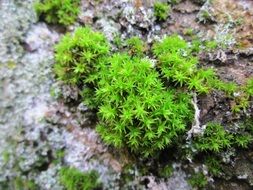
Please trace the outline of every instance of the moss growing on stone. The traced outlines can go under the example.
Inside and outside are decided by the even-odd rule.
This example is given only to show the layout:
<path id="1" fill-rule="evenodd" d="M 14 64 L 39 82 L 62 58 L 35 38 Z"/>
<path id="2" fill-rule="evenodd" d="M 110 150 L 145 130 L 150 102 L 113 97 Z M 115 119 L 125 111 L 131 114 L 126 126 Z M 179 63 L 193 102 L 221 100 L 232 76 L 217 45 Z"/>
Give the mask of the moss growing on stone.
<path id="1" fill-rule="evenodd" d="M 73 24 L 76 20 L 80 10 L 79 6 L 80 4 L 80 0 L 43 0 L 35 3 L 35 9 L 39 17 L 43 18 L 47 23 L 54 24 L 60 24 L 64 26 L 67 26 Z"/>
<path id="2" fill-rule="evenodd" d="M 233 138 L 233 135 L 230 134 L 226 131 L 224 129 L 221 125 L 214 123 L 208 123 L 205 130 L 203 136 L 199 136 L 194 139 L 194 146 L 198 151 L 202 151 L 207 152 L 207 151 L 216 152 L 220 152 L 225 149 L 231 147 Z"/>
<path id="3" fill-rule="evenodd" d="M 190 177 L 188 181 L 192 187 L 200 189 L 204 189 L 207 185 L 208 184 L 207 177 L 201 172 L 194 174 Z"/>
<path id="4" fill-rule="evenodd" d="M 185 130 L 187 121 L 192 114 L 190 102 L 190 96 L 171 89 L 166 90 L 156 71 L 152 68 L 152 64 L 148 59 L 132 58 L 125 54 L 116 54 L 109 60 L 110 66 L 101 72 L 101 78 L 98 84 L 98 89 L 96 92 L 97 99 L 101 104 L 99 111 L 100 121 L 97 130 L 105 141 L 109 144 L 113 144 L 117 147 L 127 146 L 133 151 L 148 156 L 159 150 L 163 149 L 174 141 L 177 136 Z"/>
<path id="5" fill-rule="evenodd" d="M 126 147 L 133 152 L 146 157 L 153 155 L 166 148 L 177 144 L 177 139 L 184 139 L 190 123 L 193 117 L 193 110 L 191 101 L 192 97 L 191 92 L 196 92 L 199 94 L 205 94 L 215 89 L 220 90 L 231 96 L 236 92 L 238 86 L 233 83 L 226 83 L 220 80 L 216 75 L 213 69 L 208 69 L 200 68 L 197 57 L 192 54 L 191 44 L 187 42 L 177 35 L 167 36 L 161 41 L 154 44 L 152 48 L 153 56 L 156 60 L 152 60 L 145 56 L 150 54 L 143 47 L 143 42 L 138 38 L 134 37 L 128 40 L 127 43 L 129 50 L 122 49 L 120 53 L 113 53 L 110 49 L 108 42 L 101 33 L 92 31 L 90 28 L 77 28 L 73 35 L 67 34 L 56 47 L 56 63 L 54 67 L 58 78 L 69 84 L 75 85 L 79 87 L 84 102 L 91 108 L 98 110 L 98 124 L 96 128 L 98 132 L 106 143 L 118 147 Z M 203 136 L 196 137 L 193 142 L 196 149 L 200 152 L 219 152 L 234 145 L 243 147 L 247 147 L 247 142 L 252 140 L 247 137 L 239 137 L 235 138 L 234 134 L 227 133 L 220 124 L 208 124 Z M 244 91 L 251 95 L 251 86 L 252 81 L 248 81 Z"/>
<path id="6" fill-rule="evenodd" d="M 98 180 L 98 176 L 97 172 L 93 171 L 88 172 L 84 173 L 74 168 L 67 167 L 63 167 L 59 172 L 59 176 L 61 184 L 67 189 L 65 190 L 91 190 L 98 189 L 101 187 L 101 183 Z"/>
<path id="7" fill-rule="evenodd" d="M 159 2 L 155 2 L 154 5 L 154 14 L 157 20 L 162 21 L 166 20 L 168 16 L 170 13 L 171 9 L 170 5 L 169 5 L 165 3 Z"/>

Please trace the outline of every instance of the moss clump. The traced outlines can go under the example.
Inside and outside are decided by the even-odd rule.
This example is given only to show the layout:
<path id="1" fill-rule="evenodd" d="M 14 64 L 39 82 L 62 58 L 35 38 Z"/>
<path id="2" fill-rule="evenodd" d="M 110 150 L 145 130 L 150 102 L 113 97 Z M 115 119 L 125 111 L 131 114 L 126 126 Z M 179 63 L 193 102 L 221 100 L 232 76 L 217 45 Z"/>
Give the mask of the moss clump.
<path id="1" fill-rule="evenodd" d="M 92 108 L 96 106 L 93 100 L 94 94 L 94 89 L 98 75 L 97 74 L 99 71 L 98 65 L 104 65 L 100 63 L 105 61 L 109 54 L 109 45 L 105 37 L 101 33 L 92 31 L 90 28 L 83 28 L 79 27 L 81 28 L 77 28 L 73 35 L 67 34 L 61 39 L 60 43 L 56 45 L 55 50 L 56 51 L 55 58 L 56 63 L 54 66 L 54 70 L 58 78 L 66 83 L 82 87 L 86 86 L 84 92 L 82 92 L 86 94 L 85 103 Z"/>
<path id="2" fill-rule="evenodd" d="M 100 122 L 97 129 L 100 134 L 105 141 L 118 147 L 127 146 L 133 151 L 147 156 L 170 145 L 177 136 L 185 130 L 187 118 L 191 115 L 190 97 L 185 94 L 182 95 L 174 90 L 166 90 L 159 77 L 158 73 L 153 69 L 150 61 L 146 59 L 132 58 L 125 54 L 116 54 L 109 60 L 110 66 L 101 72 L 101 78 L 98 84 L 98 89 L 96 93 L 97 98 L 101 105 L 99 109 Z"/>
<path id="3" fill-rule="evenodd" d="M 109 50 L 109 46 L 107 41 L 101 33 L 92 31 L 90 28 L 77 28 L 73 35 L 67 34 L 61 39 L 60 43 L 56 45 L 55 50 L 56 51 L 55 58 L 56 63 L 54 67 L 55 72 L 58 78 L 63 81 L 70 84 L 78 84 L 76 85 L 83 84 L 84 80 L 88 80 L 94 81 L 89 77 L 96 72 L 97 72 L 96 67 L 99 63 L 104 60 L 104 58 L 108 56 Z"/>
<path id="4" fill-rule="evenodd" d="M 203 136 L 199 136 L 194 139 L 194 146 L 197 150 L 202 151 L 220 152 L 225 149 L 230 147 L 232 143 L 233 137 L 234 136 L 225 131 L 223 127 L 221 125 L 214 123 L 209 123 L 207 125 Z"/>
<path id="5" fill-rule="evenodd" d="M 208 156 L 205 160 L 205 162 L 204 162 L 208 169 L 208 171 L 212 176 L 219 177 L 222 173 L 223 172 L 221 164 L 222 164 L 219 158 L 217 158 L 214 156 Z"/>
<path id="6" fill-rule="evenodd" d="M 153 47 L 153 54 L 157 57 L 158 61 L 158 67 L 161 71 L 161 72 L 168 81 L 173 83 L 178 86 L 183 87 L 187 87 L 189 91 L 195 91 L 199 93 L 208 93 L 210 90 L 219 88 L 224 91 L 228 89 L 221 89 L 225 86 L 227 87 L 224 82 L 220 81 L 216 75 L 213 69 L 209 68 L 210 69 L 198 69 L 198 59 L 192 55 L 192 50 L 189 44 L 187 44 L 185 40 L 181 39 L 178 35 L 173 35 L 168 37 L 167 37 L 161 42 L 155 43 Z M 218 87 L 217 84 L 221 84 Z"/>
<path id="7" fill-rule="evenodd" d="M 59 171 L 59 176 L 61 184 L 67 189 L 65 190 L 90 190 L 97 189 L 101 187 L 101 183 L 98 180 L 98 176 L 97 172 L 93 171 L 85 173 L 82 172 L 74 168 L 64 167 Z"/>
<path id="8" fill-rule="evenodd" d="M 240 96 L 235 97 L 234 100 L 234 104 L 232 106 L 232 111 L 235 113 L 237 113 L 244 109 L 244 111 L 251 105 L 249 104 L 253 101 L 250 101 L 253 96 L 253 78 L 249 78 L 244 86 L 237 87 L 237 91 L 239 95 Z"/>
<path id="9" fill-rule="evenodd" d="M 129 49 L 129 54 L 133 56 L 140 56 L 138 57 L 144 56 L 145 49 L 145 45 L 143 41 L 138 37 L 133 37 L 131 38 L 126 41 L 128 49 Z"/>
<path id="10" fill-rule="evenodd" d="M 168 4 L 159 2 L 155 2 L 154 5 L 154 14 L 157 20 L 162 21 L 166 20 L 171 10 L 171 8 Z"/>
<path id="11" fill-rule="evenodd" d="M 88 28 L 77 28 L 73 35 L 67 34 L 56 47 L 55 64 L 54 69 L 59 79 L 69 84 L 75 85 L 79 87 L 85 104 L 97 111 L 98 119 L 97 130 L 105 142 L 116 147 L 127 147 L 133 152 L 142 155 L 146 157 L 154 154 L 167 147 L 177 144 L 178 140 L 183 143 L 185 137 L 188 125 L 193 117 L 193 111 L 191 102 L 192 96 L 190 92 L 207 93 L 214 89 L 221 90 L 230 95 L 234 93 L 237 86 L 232 83 L 226 83 L 219 80 L 213 69 L 209 69 L 199 68 L 198 59 L 192 54 L 193 50 L 191 45 L 177 35 L 173 35 L 165 38 L 160 42 L 155 43 L 152 48 L 153 56 L 156 60 L 152 61 L 146 57 L 150 52 L 145 51 L 143 42 L 138 37 L 134 37 L 126 41 L 128 50 L 122 48 L 123 53 L 112 53 L 105 37 L 100 32 L 95 32 Z M 201 152 L 209 151 L 212 152 L 218 152 L 232 145 L 231 138 L 234 138 L 233 134 L 228 134 L 220 125 L 209 124 L 203 136 L 197 137 L 194 141 L 194 145 L 197 150 Z M 245 146 L 246 140 L 250 140 L 237 137 L 237 145 Z M 251 88 L 251 81 L 247 85 Z M 248 93 L 251 94 L 250 89 Z"/>
<path id="12" fill-rule="evenodd" d="M 38 15 L 42 18 L 47 22 L 51 24 L 60 24 L 66 26 L 73 24 L 76 20 L 80 10 L 79 6 L 80 4 L 80 0 L 43 0 L 40 2 L 35 3 L 35 9 Z"/>
<path id="13" fill-rule="evenodd" d="M 192 187 L 194 187 L 200 189 L 204 189 L 208 183 L 207 178 L 203 173 L 199 172 L 199 173 L 194 174 L 190 177 L 188 181 Z"/>

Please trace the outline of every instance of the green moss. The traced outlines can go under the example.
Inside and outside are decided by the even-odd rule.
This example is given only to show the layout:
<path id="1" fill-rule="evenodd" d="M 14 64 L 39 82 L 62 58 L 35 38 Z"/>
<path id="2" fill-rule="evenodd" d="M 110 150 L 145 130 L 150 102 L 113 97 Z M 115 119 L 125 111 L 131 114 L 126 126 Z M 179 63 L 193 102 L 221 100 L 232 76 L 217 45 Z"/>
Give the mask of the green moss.
<path id="1" fill-rule="evenodd" d="M 56 52 L 55 57 L 56 64 L 54 66 L 54 70 L 58 78 L 66 83 L 73 85 L 81 86 L 85 86 L 83 94 L 88 92 L 89 97 L 86 96 L 85 103 L 91 107 L 91 108 L 95 107 L 93 99 L 95 86 L 98 75 L 98 66 L 101 65 L 100 62 L 104 62 L 109 54 L 109 45 L 105 37 L 101 33 L 92 31 L 90 28 L 77 28 L 74 34 L 66 34 L 56 46 L 55 49 Z"/>
<path id="2" fill-rule="evenodd" d="M 205 49 L 208 50 L 213 50 L 217 48 L 218 47 L 218 43 L 214 40 L 209 40 L 207 41 L 206 41 L 204 45 L 205 45 Z"/>
<path id="3" fill-rule="evenodd" d="M 170 5 L 166 4 L 167 3 L 155 2 L 154 5 L 154 14 L 157 20 L 162 21 L 166 20 L 168 16 L 170 13 L 171 9 Z"/>
<path id="4" fill-rule="evenodd" d="M 100 123 L 97 128 L 98 132 L 107 143 L 112 144 L 117 147 L 127 146 L 133 151 L 147 156 L 170 145 L 175 138 L 185 129 L 187 117 L 192 115 L 190 107 L 190 97 L 185 94 L 183 98 L 179 99 L 175 90 L 166 90 L 161 81 L 157 72 L 152 68 L 152 64 L 148 59 L 132 58 L 125 54 L 115 54 L 109 61 L 111 66 L 103 71 L 96 93 L 98 101 L 103 102 L 99 108 Z"/>
<path id="5" fill-rule="evenodd" d="M 99 62 L 103 61 L 106 56 L 108 56 L 109 50 L 109 46 L 107 41 L 101 33 L 92 31 L 90 28 L 85 28 L 79 27 L 81 28 L 77 28 L 73 35 L 67 33 L 56 46 L 55 49 L 56 53 L 55 58 L 56 63 L 54 67 L 57 77 L 61 80 L 67 83 L 74 84 L 82 84 L 84 80 L 89 78 L 90 82 L 94 81 L 88 77 L 96 71 L 96 66 Z"/>
<path id="6" fill-rule="evenodd" d="M 2 155 L 3 160 L 5 164 L 9 162 L 11 154 L 10 154 L 7 150 L 3 152 Z"/>
<path id="7" fill-rule="evenodd" d="M 169 164 L 165 166 L 159 170 L 159 176 L 164 178 L 168 178 L 172 176 L 173 172 L 173 168 L 171 164 L 170 166 Z"/>
<path id="8" fill-rule="evenodd" d="M 129 52 L 130 55 L 135 56 L 143 56 L 146 48 L 145 49 L 145 45 L 143 41 L 138 37 L 134 37 L 130 38 L 126 41 Z"/>
<path id="9" fill-rule="evenodd" d="M 22 177 L 16 177 L 13 182 L 14 182 L 14 189 L 17 190 L 34 190 L 38 189 L 37 185 L 34 182 L 34 181 L 29 180 L 21 178 Z"/>
<path id="10" fill-rule="evenodd" d="M 248 148 L 248 146 L 253 140 L 253 136 L 250 134 L 246 133 L 244 134 L 240 134 L 235 136 L 234 139 L 236 145 L 241 148 Z"/>
<path id="11" fill-rule="evenodd" d="M 112 53 L 105 37 L 101 33 L 92 31 L 90 28 L 77 28 L 72 35 L 66 34 L 55 48 L 56 52 L 55 58 L 56 62 L 54 68 L 58 78 L 68 84 L 75 85 L 80 89 L 82 98 L 86 105 L 97 110 L 98 122 L 96 129 L 106 143 L 118 147 L 126 147 L 136 154 L 140 154 L 145 157 L 156 154 L 163 149 L 185 142 L 182 140 L 178 144 L 178 139 L 185 139 L 186 130 L 188 130 L 187 126 L 191 121 L 193 117 L 193 111 L 191 101 L 192 97 L 191 92 L 197 92 L 198 94 L 207 93 L 213 90 L 219 90 L 224 92 L 230 97 L 241 88 L 249 98 L 252 94 L 252 79 L 245 86 L 239 88 L 235 83 L 226 83 L 220 80 L 213 69 L 209 68 L 205 69 L 200 67 L 197 57 L 193 55 L 193 45 L 177 35 L 165 37 L 162 41 L 154 43 L 152 49 L 154 61 L 146 57 L 150 52 L 146 51 L 144 43 L 139 38 L 134 37 L 126 41 L 128 50 L 122 49 L 123 53 Z M 198 152 L 220 152 L 232 146 L 246 147 L 251 140 L 249 136 L 236 136 L 225 131 L 223 127 L 217 124 L 208 124 L 203 136 L 194 137 L 193 144 Z M 239 134 L 248 134 L 248 132 L 243 132 Z"/>
<path id="12" fill-rule="evenodd" d="M 183 33 L 184 33 L 184 35 L 193 37 L 194 35 L 194 29 L 192 28 L 188 28 L 186 29 L 185 29 Z"/>
<path id="13" fill-rule="evenodd" d="M 84 173 L 74 168 L 64 167 L 59 171 L 59 176 L 61 184 L 67 189 L 65 190 L 92 190 L 101 187 L 101 183 L 98 180 L 98 176 L 97 172 L 93 171 L 88 172 Z"/>
<path id="14" fill-rule="evenodd" d="M 250 99 L 252 98 L 253 94 L 253 78 L 249 78 L 246 83 L 246 84 L 239 87 L 237 87 L 237 91 L 235 92 L 239 92 L 239 96 L 235 97 L 234 100 L 235 104 L 232 107 L 232 111 L 235 113 L 237 113 L 241 111 L 241 110 L 245 110 L 244 111 L 249 107 L 250 103 Z"/>
<path id="15" fill-rule="evenodd" d="M 79 4 L 80 6 L 80 0 L 43 0 L 40 2 L 38 1 L 35 5 L 35 9 L 39 17 L 43 19 L 47 22 L 53 24 L 60 24 L 66 26 L 73 24 L 75 22 L 80 11 Z"/>
<path id="16" fill-rule="evenodd" d="M 231 147 L 233 138 L 233 136 L 224 130 L 224 129 L 221 125 L 214 123 L 208 123 L 205 130 L 203 136 L 201 136 L 195 137 L 194 141 L 193 142 L 194 147 L 199 151 L 204 151 L 204 152 L 208 151 L 215 152 L 220 152 L 225 149 Z"/>
<path id="17" fill-rule="evenodd" d="M 181 2 L 181 0 L 168 0 L 168 1 L 171 5 L 175 5 Z"/>
<path id="18" fill-rule="evenodd" d="M 183 87 L 183 86 L 187 87 L 189 91 L 195 91 L 199 93 L 206 93 L 210 92 L 210 90 L 218 88 L 216 83 L 223 84 L 218 78 L 215 73 L 213 69 L 209 68 L 210 69 L 198 69 L 198 58 L 192 55 L 192 51 L 197 51 L 191 49 L 192 46 L 175 34 L 171 36 L 167 37 L 161 42 L 155 43 L 153 47 L 153 54 L 157 57 L 158 61 L 158 66 L 160 69 L 162 74 L 171 82 L 178 86 Z M 225 85 L 219 85 L 220 89 L 224 90 L 224 91 L 229 89 L 222 89 Z"/>
<path id="19" fill-rule="evenodd" d="M 188 181 L 191 186 L 195 188 L 202 189 L 204 189 L 208 183 L 207 178 L 203 173 L 199 172 L 200 173 L 193 174 L 189 179 Z"/>
<path id="20" fill-rule="evenodd" d="M 123 46 L 123 40 L 122 40 L 120 35 L 116 35 L 114 38 L 113 42 L 118 49 L 121 49 Z"/>
<path id="21" fill-rule="evenodd" d="M 222 170 L 221 161 L 217 158 L 214 156 L 208 156 L 205 160 L 205 162 L 204 162 L 208 169 L 208 171 L 212 176 L 219 177 L 222 173 L 223 171 Z"/>
<path id="22" fill-rule="evenodd" d="M 211 23 L 215 21 L 213 16 L 210 11 L 211 10 L 206 9 L 202 9 L 202 11 L 201 9 L 197 16 L 199 22 L 204 23 L 202 24 Z"/>

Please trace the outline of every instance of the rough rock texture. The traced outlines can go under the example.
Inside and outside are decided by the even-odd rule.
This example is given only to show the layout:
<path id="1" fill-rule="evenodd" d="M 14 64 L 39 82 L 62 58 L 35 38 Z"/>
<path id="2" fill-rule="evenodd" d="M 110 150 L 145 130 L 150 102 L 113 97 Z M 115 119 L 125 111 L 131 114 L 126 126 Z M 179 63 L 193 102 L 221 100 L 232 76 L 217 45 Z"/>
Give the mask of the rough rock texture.
<path id="1" fill-rule="evenodd" d="M 188 165 L 175 168 L 172 177 L 164 179 L 159 179 L 151 173 L 143 176 L 136 166 L 129 174 L 134 176 L 134 180 L 121 184 L 121 175 L 129 161 L 130 157 L 119 150 L 113 150 L 102 143 L 91 122 L 92 114 L 82 103 L 78 102 L 78 90 L 74 87 L 66 86 L 56 81 L 52 68 L 54 62 L 53 57 L 53 47 L 62 35 L 57 28 L 38 22 L 33 9 L 33 0 L 1 0 L 0 8 L 0 109 L 0 189 L 15 189 L 15 180 L 20 178 L 25 181 L 33 181 L 40 190 L 57 190 L 62 188 L 57 177 L 58 170 L 64 165 L 75 167 L 82 171 L 94 169 L 98 171 L 105 189 L 122 189 L 187 190 L 192 189 L 187 182 L 187 169 Z M 204 39 L 214 38 L 221 45 L 230 46 L 229 50 L 221 50 L 202 55 L 201 64 L 215 67 L 221 78 L 227 81 L 234 81 L 240 84 L 244 84 L 247 78 L 253 74 L 252 17 L 252 1 L 241 1 L 229 0 L 221 1 L 215 0 L 216 4 L 204 4 L 205 0 L 186 0 L 173 7 L 173 11 L 167 20 L 162 23 L 155 21 L 152 6 L 155 1 L 127 0 L 121 0 L 89 1 L 83 0 L 78 21 L 75 25 L 68 28 L 70 32 L 77 26 L 85 24 L 103 32 L 111 42 L 118 35 L 123 39 L 137 35 L 149 43 L 168 34 L 177 33 L 184 36 L 185 30 L 192 28 L 196 34 Z M 226 170 L 228 180 L 217 180 L 210 189 L 236 189 L 247 190 L 253 186 L 252 162 L 252 151 L 246 151 L 236 158 L 234 152 L 224 155 L 230 165 Z M 232 112 L 225 106 L 229 101 L 221 94 L 215 92 L 207 96 L 199 97 L 201 124 L 210 121 L 233 121 Z M 202 24 L 196 19 L 198 12 L 208 9 L 212 9 L 211 14 L 214 23 L 208 24 Z M 244 24 L 240 24 L 240 17 L 245 18 Z M 238 48 L 238 41 L 243 48 Z M 236 22 L 231 23 L 228 18 Z M 58 156 L 64 152 L 63 157 Z M 70 105 L 74 102 L 77 106 Z"/>

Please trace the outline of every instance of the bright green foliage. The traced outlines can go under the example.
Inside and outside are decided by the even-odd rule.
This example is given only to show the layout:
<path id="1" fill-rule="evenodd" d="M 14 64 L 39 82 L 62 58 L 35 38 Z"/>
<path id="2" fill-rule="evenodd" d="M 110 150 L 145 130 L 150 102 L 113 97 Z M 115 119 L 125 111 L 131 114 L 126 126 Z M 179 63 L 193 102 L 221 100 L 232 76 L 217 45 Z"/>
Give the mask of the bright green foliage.
<path id="1" fill-rule="evenodd" d="M 202 44 L 201 40 L 197 39 L 193 39 L 195 40 L 192 40 L 191 44 L 191 48 L 192 52 L 194 52 L 199 53 L 202 49 Z"/>
<path id="2" fill-rule="evenodd" d="M 198 69 L 197 66 L 198 62 L 197 58 L 191 55 L 191 50 L 186 42 L 178 36 L 174 35 L 167 37 L 161 42 L 156 43 L 153 47 L 153 51 L 154 55 L 158 58 L 158 66 L 161 70 L 162 74 L 171 82 L 180 87 L 185 86 L 190 90 L 194 90 L 200 93 L 206 93 L 213 89 L 217 81 L 219 81 L 213 69 L 209 68 L 210 69 Z"/>
<path id="3" fill-rule="evenodd" d="M 250 134 L 246 133 L 244 134 L 240 134 L 235 136 L 234 139 L 235 144 L 239 147 L 244 148 L 248 148 L 248 146 L 253 140 L 253 136 Z"/>
<path id="4" fill-rule="evenodd" d="M 56 44 L 55 51 L 56 51 L 55 58 L 56 62 L 55 67 L 55 71 L 59 79 L 67 83 L 74 84 L 79 84 L 83 82 L 83 80 L 89 78 L 89 76 L 97 71 L 96 66 L 100 62 L 104 60 L 107 55 L 108 57 L 109 50 L 109 46 L 107 41 L 101 33 L 92 31 L 90 28 L 85 28 L 79 27 L 81 28 L 77 28 L 73 35 L 69 34 L 65 35 L 57 45 Z M 94 81 L 90 78 L 91 82 Z"/>
<path id="5" fill-rule="evenodd" d="M 251 144 L 253 141 L 253 124 L 251 119 L 247 119 L 246 117 L 245 121 L 239 124 L 239 129 L 232 135 L 234 136 L 233 141 L 234 145 L 240 148 L 248 148 L 249 144 Z"/>
<path id="6" fill-rule="evenodd" d="M 218 47 L 218 43 L 214 40 L 208 40 L 210 41 L 206 41 L 204 45 L 205 45 L 205 49 L 208 50 L 213 50 L 217 48 Z"/>
<path id="7" fill-rule="evenodd" d="M 166 20 L 171 10 L 171 8 L 168 4 L 159 2 L 155 2 L 154 7 L 154 14 L 157 20 L 162 21 Z"/>
<path id="8" fill-rule="evenodd" d="M 183 52 L 187 51 L 188 47 L 188 45 L 186 41 L 181 38 L 177 35 L 171 35 L 166 37 L 160 42 L 154 44 L 153 49 L 153 53 L 158 57 L 164 54 L 169 53 L 176 53 Z"/>
<path id="9" fill-rule="evenodd" d="M 208 183 L 207 178 L 204 174 L 199 172 L 200 173 L 197 173 L 191 176 L 192 177 L 188 180 L 191 186 L 197 188 L 201 189 L 205 188 Z"/>
<path id="10" fill-rule="evenodd" d="M 253 78 L 249 78 L 251 79 L 248 79 L 246 84 L 244 88 L 245 93 L 249 96 L 253 96 Z"/>
<path id="11" fill-rule="evenodd" d="M 193 144 L 194 146 L 197 150 L 206 152 L 207 151 L 216 152 L 220 152 L 225 149 L 230 147 L 232 143 L 233 137 L 234 136 L 230 134 L 224 130 L 224 129 L 221 125 L 213 123 L 212 123 L 207 124 L 207 125 L 203 136 L 199 136 L 195 138 Z"/>
<path id="12" fill-rule="evenodd" d="M 40 2 L 35 3 L 35 7 L 37 14 L 43 18 L 46 22 L 54 24 L 60 24 L 66 26 L 73 24 L 76 20 L 80 10 L 79 6 L 80 4 L 80 0 L 43 0 Z"/>
<path id="13" fill-rule="evenodd" d="M 143 56 L 144 54 L 145 49 L 145 45 L 143 41 L 138 37 L 133 37 L 131 38 L 126 41 L 129 51 L 130 55 L 137 56 Z"/>
<path id="14" fill-rule="evenodd" d="M 106 142 L 117 147 L 127 146 L 133 151 L 147 156 L 170 145 L 179 134 L 184 131 L 187 119 L 191 118 L 192 114 L 190 102 L 190 97 L 185 94 L 178 93 L 174 90 L 166 90 L 159 78 L 158 74 L 152 67 L 152 65 L 148 59 L 132 58 L 125 54 L 115 54 L 109 61 L 111 66 L 103 71 L 101 79 L 98 84 L 98 90 L 95 92 L 99 102 L 103 102 L 99 109 L 100 122 L 97 130 Z"/>
<path id="15" fill-rule="evenodd" d="M 101 187 L 101 183 L 98 180 L 98 176 L 97 172 L 93 171 L 85 173 L 82 172 L 74 168 L 64 167 L 59 171 L 59 176 L 61 184 L 67 189 L 65 190 L 91 190 Z"/>
<path id="16" fill-rule="evenodd" d="M 153 155 L 166 147 L 176 144 L 178 139 L 184 139 L 187 124 L 191 122 L 193 115 L 191 100 L 191 91 L 195 91 L 199 93 L 206 93 L 213 89 L 217 89 L 225 92 L 230 95 L 239 90 L 243 91 L 247 98 L 247 102 L 252 93 L 252 80 L 249 80 L 245 86 L 239 89 L 234 83 L 226 83 L 219 80 L 213 69 L 198 68 L 198 59 L 192 55 L 193 50 L 191 45 L 176 35 L 168 36 L 162 41 L 154 44 L 153 49 L 153 53 L 157 59 L 156 65 L 144 56 L 146 55 L 144 43 L 136 36 L 126 41 L 130 53 L 112 54 L 108 43 L 104 36 L 100 32 L 95 32 L 88 28 L 77 28 L 73 34 L 68 34 L 63 37 L 59 44 L 55 47 L 56 53 L 55 57 L 56 63 L 54 67 L 57 77 L 66 83 L 77 86 L 82 90 L 81 94 L 86 104 L 91 108 L 98 110 L 98 123 L 97 130 L 105 142 L 116 147 L 127 147 L 133 152 L 146 156 Z M 193 139 L 193 145 L 197 151 L 204 152 L 219 152 L 231 146 L 243 147 L 247 147 L 252 140 L 251 135 L 248 131 L 242 131 L 237 135 L 226 132 L 219 124 L 208 124 L 203 136 L 198 136 Z"/>
<path id="17" fill-rule="evenodd" d="M 93 108 L 95 102 L 91 99 L 94 95 L 94 89 L 98 75 L 98 66 L 103 64 L 99 64 L 105 60 L 109 54 L 109 45 L 105 37 L 101 33 L 92 31 L 90 28 L 77 28 L 73 35 L 69 34 L 65 35 L 61 40 L 57 46 L 56 44 L 55 51 L 56 51 L 55 58 L 56 64 L 54 65 L 54 69 L 56 74 L 59 79 L 67 83 L 76 85 L 81 86 L 85 84 L 85 92 L 83 92 L 87 94 L 86 104 Z"/>
<path id="18" fill-rule="evenodd" d="M 225 92 L 228 97 L 233 96 L 233 95 L 238 89 L 238 85 L 236 83 L 232 82 L 224 82 L 220 80 L 215 77 L 213 80 L 210 80 L 210 86 L 211 86 L 215 89 Z"/>

